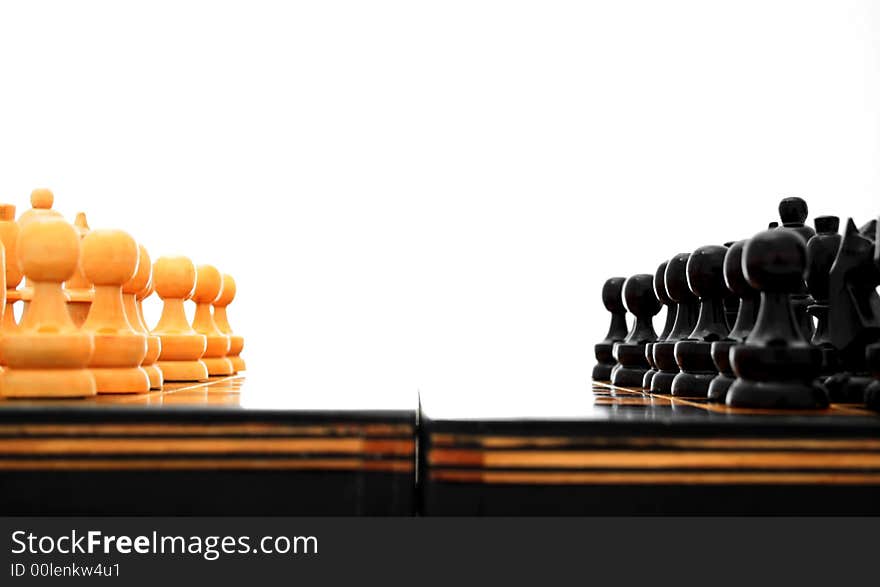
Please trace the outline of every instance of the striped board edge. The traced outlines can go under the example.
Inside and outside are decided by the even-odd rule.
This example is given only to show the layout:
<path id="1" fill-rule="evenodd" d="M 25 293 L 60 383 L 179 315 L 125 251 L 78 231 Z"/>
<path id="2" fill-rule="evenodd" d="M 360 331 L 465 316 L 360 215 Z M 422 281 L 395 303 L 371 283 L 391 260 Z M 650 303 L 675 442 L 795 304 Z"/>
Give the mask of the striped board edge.
<path id="1" fill-rule="evenodd" d="M 426 515 L 685 514 L 739 515 L 744 514 L 880 514 L 880 417 L 856 405 L 835 405 L 820 411 L 743 410 L 709 404 L 703 400 L 679 399 L 596 383 L 582 395 L 588 416 L 574 417 L 584 406 L 572 405 L 571 413 L 560 413 L 558 418 L 539 417 L 503 418 L 433 417 L 429 408 L 422 408 L 420 438 L 423 454 L 421 497 Z"/>
<path id="2" fill-rule="evenodd" d="M 4 515 L 409 515 L 414 512 L 415 461 L 415 409 L 362 411 L 241 408 L 240 396 L 248 392 L 246 377 L 232 376 L 195 384 L 169 384 L 162 392 L 124 396 L 101 396 L 87 400 L 41 401 L 0 401 L 0 511 Z"/>

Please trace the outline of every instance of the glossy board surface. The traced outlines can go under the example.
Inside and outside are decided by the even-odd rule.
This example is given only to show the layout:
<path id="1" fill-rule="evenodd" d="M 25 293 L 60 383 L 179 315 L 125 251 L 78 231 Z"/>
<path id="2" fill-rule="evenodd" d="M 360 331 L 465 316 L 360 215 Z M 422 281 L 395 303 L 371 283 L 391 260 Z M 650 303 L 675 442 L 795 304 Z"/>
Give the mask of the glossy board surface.
<path id="1" fill-rule="evenodd" d="M 823 410 L 766 410 L 733 408 L 702 400 L 682 399 L 596 383 L 577 392 L 536 394 L 533 398 L 520 397 L 493 415 L 468 414 L 441 403 L 434 409 L 429 397 L 423 398 L 420 449 L 425 456 L 422 466 L 422 501 L 426 515 L 518 514 L 815 514 L 880 513 L 880 416 L 858 405 L 834 404 Z"/>
<path id="2" fill-rule="evenodd" d="M 0 400 L 0 510 L 5 514 L 129 514 L 305 515 L 412 514 L 414 506 L 415 410 L 402 408 L 347 409 L 326 397 L 327 408 L 296 409 L 296 390 L 287 389 L 287 401 L 272 401 L 272 393 L 260 394 L 244 376 L 230 376 L 195 384 L 167 384 L 164 391 L 133 395 L 101 395 L 81 400 Z M 283 380 L 274 384 L 283 389 Z"/>

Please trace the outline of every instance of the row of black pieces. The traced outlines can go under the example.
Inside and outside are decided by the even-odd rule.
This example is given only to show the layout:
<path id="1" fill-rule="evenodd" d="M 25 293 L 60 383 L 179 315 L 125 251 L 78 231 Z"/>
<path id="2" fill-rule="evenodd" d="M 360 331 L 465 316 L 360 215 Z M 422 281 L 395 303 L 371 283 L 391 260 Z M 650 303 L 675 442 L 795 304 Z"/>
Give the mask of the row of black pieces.
<path id="1" fill-rule="evenodd" d="M 701 398 L 740 407 L 783 408 L 820 408 L 834 402 L 864 402 L 870 407 L 880 410 L 880 297 L 875 290 L 880 283 L 880 227 L 875 220 L 858 229 L 850 219 L 843 235 L 838 234 L 839 219 L 828 215 L 815 218 L 816 231 L 805 225 L 807 206 L 801 198 L 787 198 L 780 203 L 781 231 L 774 222 L 769 229 L 745 241 L 702 247 L 690 254 L 679 254 L 660 265 L 654 276 L 645 274 L 608 280 L 603 289 L 603 302 L 613 317 L 607 338 L 597 345 L 593 379 L 624 387 L 640 387 L 659 394 Z M 667 319 L 661 335 L 657 336 L 651 319 L 666 305 Z M 628 308 L 636 319 L 628 332 L 625 315 Z"/>

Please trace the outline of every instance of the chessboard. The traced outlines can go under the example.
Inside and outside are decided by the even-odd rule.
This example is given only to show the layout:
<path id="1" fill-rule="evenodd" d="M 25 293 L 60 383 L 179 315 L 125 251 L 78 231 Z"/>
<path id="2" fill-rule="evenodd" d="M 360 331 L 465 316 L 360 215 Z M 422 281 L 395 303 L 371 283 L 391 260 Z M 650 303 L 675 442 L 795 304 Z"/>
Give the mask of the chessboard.
<path id="1" fill-rule="evenodd" d="M 253 385 L 243 374 L 194 383 L 165 383 L 163 390 L 142 394 L 102 394 L 86 399 L 0 400 L 0 515 L 403 515 L 413 513 L 415 474 L 415 400 L 412 408 L 352 408 L 327 398 L 312 405 L 296 398 L 306 395 L 280 376 L 269 379 L 271 383 Z"/>
<path id="2" fill-rule="evenodd" d="M 373 382 L 345 365 L 314 372 L 291 356 L 279 362 L 263 356 L 245 378 L 244 337 L 232 330 L 226 313 L 238 290 L 232 275 L 182 256 L 161 256 L 153 263 L 145 246 L 120 229 L 91 230 L 82 212 L 71 225 L 53 207 L 54 193 L 40 188 L 31 193 L 31 207 L 15 219 L 15 205 L 0 203 L 0 311 L 0 514 L 128 515 L 747 514 L 880 514 L 880 221 L 858 227 L 851 217 L 840 235 L 838 216 L 815 217 L 816 230 L 805 224 L 809 211 L 803 198 L 787 197 L 779 203 L 780 222 L 748 239 L 705 245 L 662 261 L 654 272 L 606 279 L 601 300 L 612 317 L 606 337 L 596 345 L 591 385 L 554 384 L 556 373 L 541 373 L 539 384 L 524 382 L 521 370 L 511 369 L 508 384 L 445 373 L 428 385 L 443 388 L 417 407 L 416 385 Z M 141 304 L 155 293 L 163 305 L 158 323 L 150 329 Z M 665 305 L 666 321 L 659 335 L 652 321 Z M 194 304 L 192 320 L 186 314 L 186 303 Z"/>
<path id="3" fill-rule="evenodd" d="M 425 457 L 422 466 L 421 503 L 425 515 L 821 515 L 880 514 L 880 415 L 859 404 L 833 404 L 823 409 L 786 410 L 730 407 L 702 399 L 683 399 L 599 382 L 563 393 L 511 393 L 508 403 L 481 414 L 423 395 L 419 449 Z"/>

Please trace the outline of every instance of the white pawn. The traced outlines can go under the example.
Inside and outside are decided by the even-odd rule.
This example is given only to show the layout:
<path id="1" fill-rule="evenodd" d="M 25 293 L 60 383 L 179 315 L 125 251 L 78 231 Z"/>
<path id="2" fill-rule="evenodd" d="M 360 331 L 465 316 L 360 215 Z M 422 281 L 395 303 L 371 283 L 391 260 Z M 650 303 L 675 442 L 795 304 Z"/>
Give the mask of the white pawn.
<path id="1" fill-rule="evenodd" d="M 246 363 L 240 355 L 244 346 L 244 338 L 234 333 L 228 320 L 227 307 L 232 302 L 236 295 L 236 283 L 232 276 L 228 274 L 223 274 L 222 285 L 220 296 L 213 303 L 214 313 L 213 317 L 218 329 L 230 338 L 230 345 L 229 350 L 226 356 L 230 361 L 233 367 L 234 372 L 238 373 L 246 370 Z"/>
<path id="2" fill-rule="evenodd" d="M 213 318 L 211 305 L 220 297 L 223 284 L 222 274 L 214 267 L 210 265 L 198 265 L 196 284 L 192 299 L 196 304 L 196 309 L 192 326 L 195 331 L 206 336 L 207 340 L 206 350 L 201 360 L 206 366 L 210 376 L 224 376 L 233 374 L 233 364 L 226 357 L 230 347 L 230 338 L 219 330 Z"/>
<path id="3" fill-rule="evenodd" d="M 80 266 L 73 277 L 64 284 L 65 292 L 68 299 L 68 308 L 71 315 L 72 319 L 77 326 L 81 327 L 88 315 L 89 309 L 94 297 L 94 290 L 91 284 L 85 276 Z M 84 212 L 79 212 L 76 216 L 74 224 L 80 235 L 81 239 L 89 233 L 90 229 Z"/>
<path id="4" fill-rule="evenodd" d="M 94 337 L 95 351 L 89 366 L 95 378 L 98 393 L 147 393 L 151 387 L 147 373 L 140 366 L 146 356 L 147 348 L 146 336 L 134 330 L 126 318 L 122 296 L 122 286 L 133 277 L 137 269 L 139 257 L 138 246 L 131 236 L 120 230 L 95 230 L 87 234 L 82 240 L 81 266 L 85 276 L 94 286 L 94 298 L 85 321 L 82 326 L 83 331 L 92 333 Z"/>
<path id="5" fill-rule="evenodd" d="M 19 228 L 23 228 L 27 224 L 38 221 L 53 220 L 63 220 L 63 216 L 58 212 L 52 208 L 54 201 L 54 195 L 52 191 L 46 188 L 39 188 L 32 191 L 30 196 L 31 208 L 24 211 L 20 216 L 17 221 Z M 24 288 L 22 288 L 20 295 L 23 305 L 22 318 L 26 314 L 31 299 L 33 295 L 33 289 L 32 284 L 29 279 L 26 279 Z"/>
<path id="6" fill-rule="evenodd" d="M 185 313 L 184 302 L 192 297 L 196 282 L 196 270 L 191 260 L 182 256 L 173 257 L 161 257 L 153 264 L 153 281 L 156 292 L 163 302 L 163 307 L 159 322 L 151 332 L 161 339 L 161 349 L 158 364 L 166 381 L 206 381 L 209 377 L 206 365 L 200 360 L 207 348 L 207 337 L 195 332 L 187 321 Z"/>
<path id="7" fill-rule="evenodd" d="M 72 321 L 66 307 L 66 299 L 60 285 L 76 271 L 80 250 L 80 237 L 72 225 L 59 219 L 52 219 L 39 222 L 30 222 L 22 226 L 17 242 L 18 257 L 23 274 L 33 283 L 33 297 L 28 310 L 14 335 L 0 337 L 0 347 L 7 366 L 0 374 L 0 394 L 9 397 L 79 397 L 96 395 L 95 379 L 87 368 L 93 352 L 93 338 L 89 333 L 78 330 Z"/>
<path id="8" fill-rule="evenodd" d="M 148 290 L 152 276 L 152 266 L 150 257 L 144 245 L 139 245 L 139 257 L 138 268 L 134 276 L 123 287 L 123 301 L 126 317 L 134 330 L 146 336 L 147 340 L 147 353 L 141 366 L 147 373 L 150 379 L 150 389 L 161 389 L 163 384 L 162 372 L 155 363 L 159 356 L 161 348 L 161 344 L 158 336 L 150 334 L 141 314 L 137 295 Z"/>

